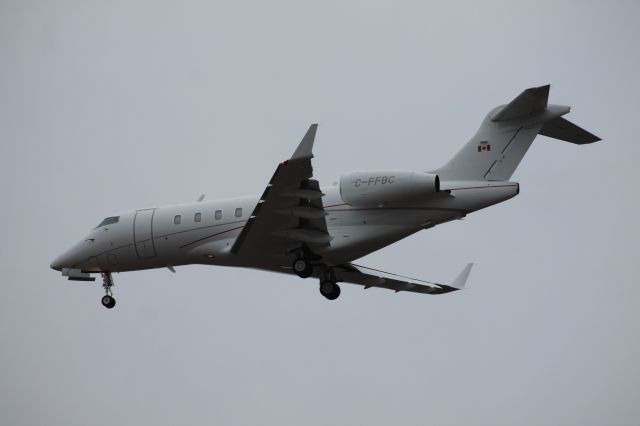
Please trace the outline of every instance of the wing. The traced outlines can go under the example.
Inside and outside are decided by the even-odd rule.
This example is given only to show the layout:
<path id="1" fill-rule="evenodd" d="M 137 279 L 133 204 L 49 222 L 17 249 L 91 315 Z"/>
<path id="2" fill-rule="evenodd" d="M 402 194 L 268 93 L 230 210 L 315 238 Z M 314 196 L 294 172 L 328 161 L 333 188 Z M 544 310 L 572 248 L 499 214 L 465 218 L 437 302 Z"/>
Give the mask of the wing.
<path id="1" fill-rule="evenodd" d="M 328 233 L 322 201 L 322 194 L 318 181 L 312 179 L 313 173 L 311 162 L 313 145 L 318 124 L 312 124 L 290 159 L 280 163 L 246 224 L 231 249 L 234 254 L 256 254 L 266 259 L 270 255 L 281 255 L 305 246 L 311 249 L 328 246 L 332 238 Z"/>
<path id="2" fill-rule="evenodd" d="M 452 283 L 448 284 L 441 284 L 405 277 L 371 268 L 352 264 L 342 265 L 335 268 L 336 279 L 341 282 L 363 285 L 367 289 L 371 287 L 376 287 L 388 289 L 397 292 L 404 291 L 428 294 L 443 294 L 463 289 L 469 276 L 473 263 L 469 263 Z M 362 272 L 364 269 L 373 272 L 371 273 Z"/>

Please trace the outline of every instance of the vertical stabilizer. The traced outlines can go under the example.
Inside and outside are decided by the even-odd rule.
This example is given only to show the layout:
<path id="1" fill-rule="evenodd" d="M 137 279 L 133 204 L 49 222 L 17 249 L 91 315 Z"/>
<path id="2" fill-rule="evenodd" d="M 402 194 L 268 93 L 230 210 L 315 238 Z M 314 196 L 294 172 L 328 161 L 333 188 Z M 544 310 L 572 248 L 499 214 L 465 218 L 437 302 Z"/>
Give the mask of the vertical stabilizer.
<path id="1" fill-rule="evenodd" d="M 576 143 L 588 143 L 600 139 L 561 118 L 571 110 L 568 106 L 548 105 L 549 85 L 525 90 L 508 104 L 495 108 L 486 116 L 477 132 L 465 146 L 443 167 L 432 172 L 438 174 L 442 180 L 491 180 L 504 181 L 509 180 L 538 133 Z"/>

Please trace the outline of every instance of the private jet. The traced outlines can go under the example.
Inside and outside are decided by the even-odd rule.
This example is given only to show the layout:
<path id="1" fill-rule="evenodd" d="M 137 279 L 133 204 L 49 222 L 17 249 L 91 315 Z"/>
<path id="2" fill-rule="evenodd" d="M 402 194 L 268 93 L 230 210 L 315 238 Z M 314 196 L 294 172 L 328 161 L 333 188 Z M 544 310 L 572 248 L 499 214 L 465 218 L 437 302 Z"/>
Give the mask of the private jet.
<path id="1" fill-rule="evenodd" d="M 483 120 L 477 132 L 444 167 L 428 171 L 396 170 L 370 170 L 345 173 L 334 186 L 322 186 L 313 176 L 312 159 L 317 123 L 310 127 L 290 158 L 278 164 L 264 191 L 258 196 L 206 201 L 201 197 L 195 202 L 131 210 L 108 216 L 78 242 L 55 259 L 50 266 L 71 281 L 94 281 L 100 274 L 105 295 L 100 301 L 109 310 L 115 306 L 112 273 L 168 267 L 174 273 L 177 266 L 199 264 L 251 268 L 318 279 L 320 293 L 331 301 L 340 296 L 340 283 L 356 284 L 364 287 L 437 295 L 464 289 L 473 264 L 469 263 L 452 282 L 443 284 L 401 276 L 353 263 L 361 258 L 420 231 L 451 221 L 463 218 L 471 213 L 505 201 L 519 194 L 519 184 L 509 179 L 538 134 L 576 144 L 589 144 L 601 139 L 563 118 L 571 109 L 567 106 L 548 104 L 550 85 L 526 89 L 509 103 L 492 109 Z"/>

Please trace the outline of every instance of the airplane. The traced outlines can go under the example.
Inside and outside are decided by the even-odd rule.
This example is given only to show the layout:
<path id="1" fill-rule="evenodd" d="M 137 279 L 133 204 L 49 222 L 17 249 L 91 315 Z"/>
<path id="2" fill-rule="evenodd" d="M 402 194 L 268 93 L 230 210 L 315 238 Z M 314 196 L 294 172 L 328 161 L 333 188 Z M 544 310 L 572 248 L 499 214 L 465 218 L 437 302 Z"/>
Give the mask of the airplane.
<path id="1" fill-rule="evenodd" d="M 538 134 L 576 144 L 590 144 L 601 139 L 562 117 L 571 111 L 569 106 L 548 104 L 550 85 L 526 89 L 509 103 L 492 109 L 483 120 L 476 134 L 443 167 L 429 171 L 398 170 L 394 169 L 358 171 L 343 174 L 335 185 L 322 187 L 313 176 L 312 160 L 317 124 L 312 124 L 291 157 L 277 166 L 274 174 L 261 195 L 223 200 L 203 201 L 204 195 L 195 202 L 132 210 L 108 216 L 77 243 L 54 260 L 49 266 L 70 280 L 95 281 L 93 274 L 101 274 L 105 294 L 100 301 L 109 310 L 115 306 L 112 273 L 162 268 L 175 272 L 175 266 L 198 264 L 251 268 L 318 279 L 320 294 L 332 301 L 340 296 L 339 283 L 434 295 L 449 293 L 465 288 L 473 263 L 469 263 L 451 283 L 443 284 L 406 277 L 353 263 L 361 258 L 422 230 L 462 218 L 471 213 L 505 201 L 519 194 L 519 183 L 509 180 Z"/>

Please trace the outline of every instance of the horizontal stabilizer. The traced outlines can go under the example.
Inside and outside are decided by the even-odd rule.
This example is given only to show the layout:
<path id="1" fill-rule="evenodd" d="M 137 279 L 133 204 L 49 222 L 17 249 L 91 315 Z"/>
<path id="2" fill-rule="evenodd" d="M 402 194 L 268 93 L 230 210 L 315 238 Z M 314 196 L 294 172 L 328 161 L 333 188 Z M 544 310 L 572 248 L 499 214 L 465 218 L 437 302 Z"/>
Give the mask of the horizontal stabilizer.
<path id="1" fill-rule="evenodd" d="M 541 112 L 546 109 L 548 101 L 550 85 L 542 86 L 541 87 L 531 88 L 525 90 L 508 104 L 498 111 L 491 119 L 493 121 L 507 121 Z"/>
<path id="2" fill-rule="evenodd" d="M 588 144 L 602 140 L 600 138 L 561 117 L 559 117 L 545 123 L 539 132 L 542 135 L 553 138 L 576 144 Z"/>

